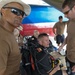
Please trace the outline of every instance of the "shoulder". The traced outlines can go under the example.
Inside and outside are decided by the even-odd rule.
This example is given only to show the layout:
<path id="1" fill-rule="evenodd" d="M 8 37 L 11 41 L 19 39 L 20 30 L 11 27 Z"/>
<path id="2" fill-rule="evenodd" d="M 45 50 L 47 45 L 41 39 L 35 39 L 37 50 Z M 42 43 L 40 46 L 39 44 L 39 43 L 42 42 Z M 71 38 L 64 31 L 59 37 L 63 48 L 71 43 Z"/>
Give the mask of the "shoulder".
<path id="1" fill-rule="evenodd" d="M 54 26 L 54 27 L 58 25 L 59 23 L 60 22 L 56 22 Z"/>
<path id="2" fill-rule="evenodd" d="M 13 38 L 14 36 L 13 33 L 11 33 L 10 32 L 4 29 L 2 27 L 0 27 L 0 34 L 1 36 L 0 36 L 0 39 L 2 39 L 2 40 L 10 40 L 11 41 L 12 39 L 11 38 Z M 11 39 L 11 40 L 10 40 Z"/>

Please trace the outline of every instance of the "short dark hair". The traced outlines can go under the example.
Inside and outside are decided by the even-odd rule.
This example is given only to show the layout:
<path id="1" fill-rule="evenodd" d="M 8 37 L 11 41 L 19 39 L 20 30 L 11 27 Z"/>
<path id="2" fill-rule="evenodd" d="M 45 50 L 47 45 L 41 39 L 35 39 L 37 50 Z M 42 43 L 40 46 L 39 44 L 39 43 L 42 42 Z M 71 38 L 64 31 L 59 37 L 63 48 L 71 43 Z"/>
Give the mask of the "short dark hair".
<path id="1" fill-rule="evenodd" d="M 75 0 L 64 0 L 63 4 L 62 5 L 63 10 L 67 5 L 70 9 L 71 8 L 75 5 Z"/>
<path id="2" fill-rule="evenodd" d="M 59 19 L 63 19 L 63 17 L 61 16 L 59 16 Z"/>
<path id="3" fill-rule="evenodd" d="M 50 36 L 46 33 L 41 33 L 38 35 L 38 39 L 39 39 L 45 36 L 47 37 Z"/>

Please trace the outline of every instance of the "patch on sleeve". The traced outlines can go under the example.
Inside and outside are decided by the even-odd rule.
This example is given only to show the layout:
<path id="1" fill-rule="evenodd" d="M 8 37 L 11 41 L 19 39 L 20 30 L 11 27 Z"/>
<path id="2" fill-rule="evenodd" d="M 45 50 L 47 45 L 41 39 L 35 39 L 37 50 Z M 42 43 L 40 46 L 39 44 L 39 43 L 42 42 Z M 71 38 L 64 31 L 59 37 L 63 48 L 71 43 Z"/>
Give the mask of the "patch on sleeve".
<path id="1" fill-rule="evenodd" d="M 37 51 L 40 52 L 43 50 L 41 48 L 37 48 Z"/>
<path id="2" fill-rule="evenodd" d="M 34 38 L 31 39 L 34 40 Z"/>

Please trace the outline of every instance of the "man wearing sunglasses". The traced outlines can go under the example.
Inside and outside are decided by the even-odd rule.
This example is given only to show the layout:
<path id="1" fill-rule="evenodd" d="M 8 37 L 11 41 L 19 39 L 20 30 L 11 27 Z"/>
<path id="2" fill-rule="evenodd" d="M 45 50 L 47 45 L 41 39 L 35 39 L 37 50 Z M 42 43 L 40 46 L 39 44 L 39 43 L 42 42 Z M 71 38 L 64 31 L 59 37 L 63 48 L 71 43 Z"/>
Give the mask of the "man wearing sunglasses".
<path id="1" fill-rule="evenodd" d="M 67 51 L 66 58 L 68 63 L 70 64 L 68 65 L 71 69 L 71 72 L 67 72 L 70 73 L 67 75 L 75 75 L 75 0 L 65 0 L 62 6 L 63 14 L 64 12 L 65 17 L 69 18 L 69 20 L 67 30 L 68 35 L 63 44 L 59 47 L 59 51 L 62 49 L 65 44 L 67 44 L 67 49 L 66 47 Z"/>
<path id="2" fill-rule="evenodd" d="M 20 70 L 19 70 L 21 58 L 21 56 L 19 48 L 14 35 L 13 32 L 15 28 L 20 26 L 23 18 L 29 15 L 30 14 L 30 10 L 31 10 L 29 5 L 28 5 L 24 3 L 20 0 L 0 0 L 0 75 L 20 75 Z"/>

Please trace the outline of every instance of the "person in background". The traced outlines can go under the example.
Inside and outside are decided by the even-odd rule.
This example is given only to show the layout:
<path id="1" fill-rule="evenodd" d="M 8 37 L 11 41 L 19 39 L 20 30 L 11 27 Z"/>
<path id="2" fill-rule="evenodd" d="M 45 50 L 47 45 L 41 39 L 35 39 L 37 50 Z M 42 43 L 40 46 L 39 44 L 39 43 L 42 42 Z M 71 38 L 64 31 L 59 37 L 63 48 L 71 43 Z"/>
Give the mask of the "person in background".
<path id="1" fill-rule="evenodd" d="M 66 59 L 68 63 L 67 67 L 68 65 L 68 69 L 71 68 L 68 72 L 69 74 L 67 75 L 75 75 L 75 0 L 64 0 L 63 4 L 62 5 L 62 10 L 65 16 L 65 17 L 69 18 L 69 20 L 67 28 L 67 34 L 68 34 L 65 40 L 61 46 L 59 47 L 59 51 L 61 51 L 65 44 L 66 45 L 67 44 L 66 48 L 67 54 L 66 55 Z"/>
<path id="2" fill-rule="evenodd" d="M 24 17 L 29 15 L 31 8 L 30 10 L 30 6 L 24 3 L 20 0 L 1 0 L 0 3 L 0 36 L 1 34 L 0 39 L 0 75 L 20 75 L 20 66 L 21 56 L 19 48 L 17 42 L 13 33 L 13 32 L 15 28 L 20 26 L 23 18 L 24 18 Z"/>
<path id="3" fill-rule="evenodd" d="M 39 31 L 38 30 L 34 30 L 34 32 L 32 36 L 28 39 L 28 45 L 31 46 L 33 44 L 37 44 L 38 43 L 37 39 L 39 34 Z"/>
<path id="4" fill-rule="evenodd" d="M 22 48 L 22 62 L 23 66 L 27 73 L 27 75 L 33 75 L 34 71 L 31 66 L 31 62 L 32 64 L 31 59 L 31 54 L 30 50 L 31 52 L 31 47 L 33 47 L 33 48 L 38 45 L 38 40 L 37 40 L 39 33 L 39 31 L 38 30 L 34 30 L 33 36 L 31 36 L 31 37 L 27 39 L 27 43 L 23 45 L 26 45 L 26 47 Z"/>
<path id="5" fill-rule="evenodd" d="M 62 44 L 64 40 L 64 31 L 66 23 L 67 22 L 63 22 L 63 17 L 61 16 L 59 16 L 59 21 L 56 23 L 55 24 L 53 28 L 53 32 L 54 32 L 57 45 L 60 46 L 60 44 Z"/>

